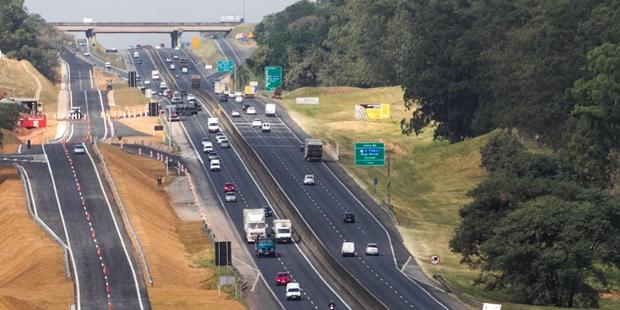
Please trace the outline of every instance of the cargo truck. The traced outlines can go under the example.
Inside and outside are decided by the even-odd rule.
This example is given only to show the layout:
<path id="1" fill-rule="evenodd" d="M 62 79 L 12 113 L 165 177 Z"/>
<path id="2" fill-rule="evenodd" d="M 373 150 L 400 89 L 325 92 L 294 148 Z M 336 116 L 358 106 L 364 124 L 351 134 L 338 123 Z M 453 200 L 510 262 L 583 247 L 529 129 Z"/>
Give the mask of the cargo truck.
<path id="1" fill-rule="evenodd" d="M 276 116 L 276 107 L 275 103 L 267 103 L 265 106 L 265 115 L 268 116 Z"/>
<path id="2" fill-rule="evenodd" d="M 307 161 L 321 161 L 322 159 L 322 141 L 319 139 L 305 139 L 304 148 L 304 159 Z"/>
<path id="3" fill-rule="evenodd" d="M 254 209 L 244 209 L 243 213 L 244 225 L 244 232 L 248 243 L 254 242 L 258 237 L 266 235 L 266 231 L 265 214 L 263 208 L 258 208 Z"/>
<path id="4" fill-rule="evenodd" d="M 159 80 L 160 78 L 159 72 L 156 70 L 152 70 L 152 80 Z"/>
<path id="5" fill-rule="evenodd" d="M 201 84 L 201 80 L 199 75 L 194 75 L 196 74 L 192 75 L 191 76 L 191 88 L 194 89 L 199 89 Z"/>
<path id="6" fill-rule="evenodd" d="M 273 232 L 275 235 L 276 242 L 281 243 L 288 243 L 292 241 L 292 227 L 291 220 L 287 219 L 274 219 L 273 222 Z"/>
<path id="7" fill-rule="evenodd" d="M 276 243 L 273 238 L 262 235 L 258 237 L 255 241 L 255 253 L 257 257 L 270 256 L 274 257 L 277 255 L 276 250 Z"/>
<path id="8" fill-rule="evenodd" d="M 255 88 L 252 86 L 245 86 L 244 91 L 244 95 L 247 99 L 249 97 L 251 98 L 255 97 Z"/>
<path id="9" fill-rule="evenodd" d="M 226 87 L 225 83 L 221 82 L 215 82 L 214 85 L 214 90 L 215 94 L 221 95 L 222 94 L 226 91 Z"/>

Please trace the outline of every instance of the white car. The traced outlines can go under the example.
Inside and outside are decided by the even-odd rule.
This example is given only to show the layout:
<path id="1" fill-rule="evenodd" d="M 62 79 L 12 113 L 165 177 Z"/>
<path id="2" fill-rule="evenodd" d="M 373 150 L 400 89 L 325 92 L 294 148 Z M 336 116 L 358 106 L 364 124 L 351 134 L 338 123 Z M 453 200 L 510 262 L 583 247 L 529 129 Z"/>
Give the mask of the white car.
<path id="1" fill-rule="evenodd" d="M 210 142 L 208 142 L 203 145 L 203 153 L 208 153 L 213 151 L 214 150 L 213 148 L 213 144 Z"/>
<path id="2" fill-rule="evenodd" d="M 225 196 L 225 201 L 228 202 L 236 202 L 237 200 L 236 193 L 234 192 L 227 192 Z"/>
<path id="3" fill-rule="evenodd" d="M 246 113 L 249 115 L 256 115 L 256 111 L 255 107 L 251 106 L 246 109 Z"/>
<path id="4" fill-rule="evenodd" d="M 285 295 L 287 300 L 301 300 L 301 289 L 299 283 L 293 282 L 292 283 L 288 283 L 286 286 L 286 291 Z"/>
<path id="5" fill-rule="evenodd" d="M 304 176 L 303 184 L 306 185 L 314 185 L 316 184 L 315 177 L 313 174 L 308 174 Z"/>
<path id="6" fill-rule="evenodd" d="M 183 67 L 182 69 L 181 67 L 181 72 L 185 74 L 188 73 L 188 68 L 187 67 Z"/>
<path id="7" fill-rule="evenodd" d="M 165 82 L 161 82 L 160 85 L 160 89 L 166 89 L 167 87 L 166 83 Z"/>
<path id="8" fill-rule="evenodd" d="M 219 159 L 214 159 L 210 161 L 210 170 L 213 171 L 219 171 L 221 169 L 220 164 L 220 163 Z"/>
<path id="9" fill-rule="evenodd" d="M 145 80 L 144 83 L 145 86 L 149 86 L 151 83 L 151 81 L 149 80 Z"/>
<path id="10" fill-rule="evenodd" d="M 254 119 L 251 124 L 253 128 L 254 127 L 260 128 L 262 125 L 262 121 L 259 119 Z"/>
<path id="11" fill-rule="evenodd" d="M 242 92 L 236 92 L 233 94 L 237 97 L 242 97 L 243 96 Z"/>
<path id="12" fill-rule="evenodd" d="M 378 256 L 379 254 L 379 249 L 377 244 L 375 243 L 368 243 L 365 250 L 366 255 L 371 255 Z"/>
<path id="13" fill-rule="evenodd" d="M 271 128 L 270 125 L 271 124 L 267 122 L 263 122 L 261 126 L 261 131 L 264 132 L 270 132 Z"/>
<path id="14" fill-rule="evenodd" d="M 83 55 L 87 57 L 91 56 L 90 55 L 88 52 L 84 52 Z"/>
<path id="15" fill-rule="evenodd" d="M 231 117 L 240 117 L 241 115 L 239 110 L 235 109 L 233 109 L 231 113 Z"/>
<path id="16" fill-rule="evenodd" d="M 344 241 L 342 245 L 341 254 L 343 257 L 346 256 L 355 256 L 355 246 L 354 242 L 348 242 Z"/>
<path id="17" fill-rule="evenodd" d="M 176 67 L 176 65 L 172 63 L 169 65 L 169 69 L 172 70 L 174 70 Z"/>
<path id="18" fill-rule="evenodd" d="M 222 139 L 224 140 L 219 141 L 219 144 L 221 148 L 230 148 L 230 142 L 226 139 Z"/>
<path id="19" fill-rule="evenodd" d="M 211 144 L 211 142 L 208 137 L 206 137 L 202 139 L 201 142 L 201 143 L 203 147 L 207 144 Z"/>
<path id="20" fill-rule="evenodd" d="M 236 97 L 234 93 L 233 92 L 229 92 L 228 96 L 230 97 L 228 98 L 235 98 Z"/>
<path id="21" fill-rule="evenodd" d="M 188 101 L 192 101 L 196 100 L 196 98 L 194 94 L 190 93 L 188 94 L 187 95 L 187 99 Z"/>
<path id="22" fill-rule="evenodd" d="M 238 103 L 242 103 L 243 101 L 243 97 L 241 96 L 236 96 L 235 98 L 235 102 Z"/>
<path id="23" fill-rule="evenodd" d="M 173 61 L 169 58 L 166 58 L 165 61 L 166 63 L 170 63 Z"/>
<path id="24" fill-rule="evenodd" d="M 227 140 L 226 136 L 222 133 L 218 133 L 215 138 L 216 138 L 216 141 L 218 144 L 221 143 L 222 140 Z"/>
<path id="25" fill-rule="evenodd" d="M 105 62 L 104 66 L 105 66 L 106 69 L 108 69 L 112 68 L 112 66 L 110 62 Z"/>
<path id="26" fill-rule="evenodd" d="M 85 149 L 84 145 L 80 144 L 75 144 L 73 148 L 73 154 L 84 154 L 86 153 L 86 149 Z"/>

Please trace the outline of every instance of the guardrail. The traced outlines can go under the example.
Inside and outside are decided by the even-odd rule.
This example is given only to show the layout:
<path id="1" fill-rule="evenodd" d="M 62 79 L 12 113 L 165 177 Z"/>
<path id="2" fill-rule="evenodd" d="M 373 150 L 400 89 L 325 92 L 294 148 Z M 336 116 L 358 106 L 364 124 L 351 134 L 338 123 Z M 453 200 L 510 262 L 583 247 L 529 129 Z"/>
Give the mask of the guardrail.
<path id="1" fill-rule="evenodd" d="M 484 304 L 464 294 L 450 285 L 441 275 L 434 274 L 433 277 L 444 289 L 446 292 L 451 293 L 458 297 L 459 299 L 467 304 L 476 308 L 477 309 L 482 309 Z"/>
<path id="2" fill-rule="evenodd" d="M 236 26 L 242 24 L 241 22 L 94 22 L 90 23 L 78 22 L 48 22 L 47 24 L 54 26 L 75 26 L 84 27 L 88 26 L 97 27 L 124 27 L 147 26 L 177 27 L 197 27 L 206 26 L 204 27 L 213 26 Z"/>

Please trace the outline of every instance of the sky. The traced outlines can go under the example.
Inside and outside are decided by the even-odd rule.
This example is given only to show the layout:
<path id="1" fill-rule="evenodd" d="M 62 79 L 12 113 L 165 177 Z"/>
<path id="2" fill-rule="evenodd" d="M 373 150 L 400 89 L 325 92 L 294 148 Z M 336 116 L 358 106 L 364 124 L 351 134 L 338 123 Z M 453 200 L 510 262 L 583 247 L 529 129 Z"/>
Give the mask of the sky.
<path id="1" fill-rule="evenodd" d="M 80 22 L 85 17 L 92 18 L 96 21 L 151 21 L 174 22 L 218 22 L 221 15 L 243 15 L 244 1 L 246 22 L 259 23 L 263 16 L 280 11 L 299 0 L 156 0 L 26 0 L 25 4 L 29 12 L 39 14 L 48 21 L 59 22 Z M 164 41 L 168 46 L 170 39 L 168 35 L 146 34 L 144 35 L 98 35 L 97 38 L 107 47 L 125 48 L 132 44 L 156 44 Z"/>

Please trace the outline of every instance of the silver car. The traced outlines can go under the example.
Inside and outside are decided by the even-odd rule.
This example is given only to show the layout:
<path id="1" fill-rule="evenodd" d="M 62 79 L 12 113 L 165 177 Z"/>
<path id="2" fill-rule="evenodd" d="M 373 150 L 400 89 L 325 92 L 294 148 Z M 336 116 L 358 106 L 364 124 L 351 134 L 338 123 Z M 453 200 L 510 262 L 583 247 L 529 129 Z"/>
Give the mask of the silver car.
<path id="1" fill-rule="evenodd" d="M 228 202 L 235 202 L 237 201 L 237 197 L 235 192 L 227 192 L 225 196 L 225 201 Z"/>
<path id="2" fill-rule="evenodd" d="M 73 154 L 84 154 L 86 153 L 86 149 L 85 149 L 84 145 L 80 144 L 75 144 L 73 148 Z"/>

